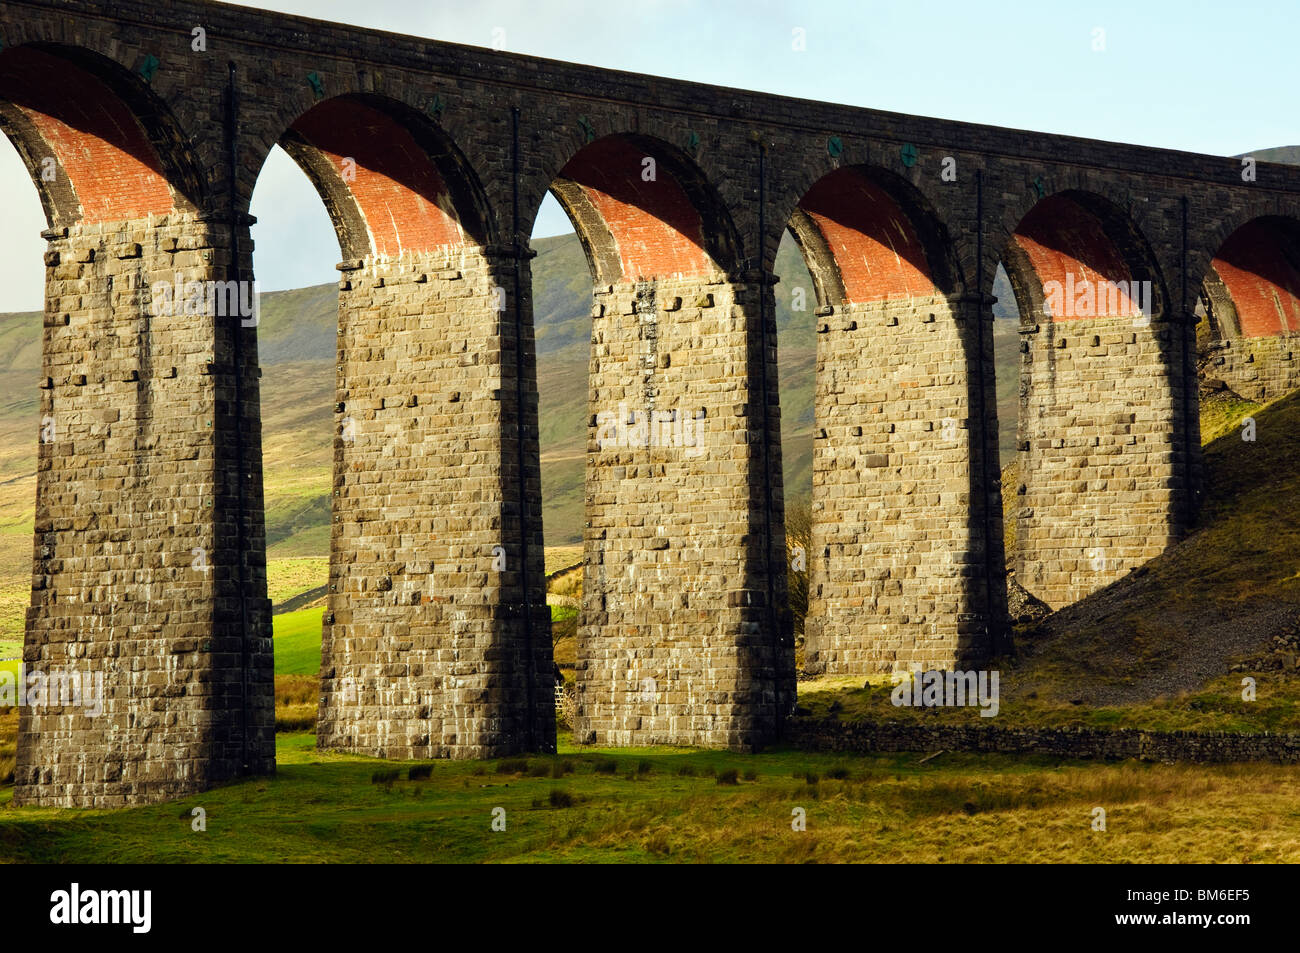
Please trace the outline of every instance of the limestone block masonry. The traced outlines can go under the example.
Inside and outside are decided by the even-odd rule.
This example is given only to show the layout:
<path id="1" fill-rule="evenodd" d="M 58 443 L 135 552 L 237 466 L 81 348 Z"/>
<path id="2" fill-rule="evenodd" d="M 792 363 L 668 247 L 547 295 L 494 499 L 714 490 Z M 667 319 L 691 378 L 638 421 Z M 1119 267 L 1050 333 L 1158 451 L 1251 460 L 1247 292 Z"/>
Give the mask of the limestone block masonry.
<path id="1" fill-rule="evenodd" d="M 1021 327 L 1023 366 L 1018 438 L 1020 483 L 1017 488 L 1017 579 L 1050 607 L 1066 606 L 1163 552 L 1187 525 L 1183 504 L 1193 483 L 1191 458 L 1169 422 L 1184 419 L 1183 402 L 1196 388 L 1188 374 L 1189 358 L 1184 349 L 1191 339 L 1185 322 L 1153 317 L 1113 317 L 1060 322 L 1042 317 Z M 1077 399 L 1081 391 L 1091 395 L 1087 402 Z"/>
<path id="2" fill-rule="evenodd" d="M 32 608 L 28 609 L 23 665 L 47 677 L 76 676 L 70 687 L 21 708 L 14 802 L 47 806 L 115 807 L 190 794 L 240 774 L 274 770 L 274 729 L 270 608 L 265 596 L 259 477 L 247 480 L 249 572 L 242 583 L 249 638 L 241 640 L 237 489 L 232 388 L 239 320 L 156 307 L 151 297 L 154 284 L 224 279 L 230 257 L 224 230 L 179 213 L 164 220 L 116 222 L 49 232 L 47 278 Z M 257 422 L 256 365 L 245 362 L 245 424 Z M 244 446 L 257 458 L 257 432 L 249 425 Z"/>
<path id="3" fill-rule="evenodd" d="M 1205 371 L 1205 377 L 1224 381 L 1235 393 L 1248 400 L 1262 402 L 1274 400 L 1300 387 L 1300 333 L 1288 332 L 1276 337 L 1224 338 L 1209 344 Z"/>
<path id="4" fill-rule="evenodd" d="M 492 757 L 528 750 L 554 750 L 555 740 L 549 617 L 546 613 L 540 531 L 525 555 L 522 548 L 515 434 L 509 424 L 518 418 L 513 303 L 506 298 L 508 264 L 463 246 L 447 253 L 399 260 L 343 262 L 340 286 L 338 382 L 329 592 L 324 624 L 318 739 L 319 747 L 389 758 Z M 525 557 L 534 591 L 527 611 L 522 589 Z M 520 343 L 531 353 L 531 336 Z"/>
<path id="5" fill-rule="evenodd" d="M 734 284 L 721 276 L 624 282 L 596 289 L 591 352 L 584 583 L 577 667 L 577 739 L 603 745 L 683 744 L 748 748 L 773 740 L 793 704 L 793 658 L 790 619 L 772 609 L 785 603 L 784 541 L 766 526 L 764 483 L 771 483 L 780 501 L 780 460 L 773 448 L 764 472 L 763 441 L 779 433 L 779 413 L 763 407 L 763 360 L 775 380 L 775 326 L 769 328 L 770 351 L 753 346 L 763 284 Z"/>
<path id="6" fill-rule="evenodd" d="M 820 317 L 816 380 L 812 546 L 810 558 L 810 610 L 805 625 L 807 671 L 840 675 L 979 664 L 990 656 L 989 628 L 1005 614 L 1005 589 L 990 588 L 985 551 L 1002 541 L 988 539 L 983 511 L 996 512 L 997 495 L 980 496 L 980 455 L 996 452 L 996 411 L 970 392 L 981 364 L 979 322 L 986 321 L 987 361 L 991 362 L 991 314 L 942 297 L 849 305 Z"/>

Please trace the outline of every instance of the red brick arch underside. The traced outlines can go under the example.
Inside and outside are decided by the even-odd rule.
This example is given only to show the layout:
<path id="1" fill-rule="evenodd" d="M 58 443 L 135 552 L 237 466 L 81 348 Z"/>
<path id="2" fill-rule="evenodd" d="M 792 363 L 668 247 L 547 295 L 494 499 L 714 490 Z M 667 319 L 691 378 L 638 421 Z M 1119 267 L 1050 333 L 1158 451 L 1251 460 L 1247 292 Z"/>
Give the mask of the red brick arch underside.
<path id="1" fill-rule="evenodd" d="M 370 250 L 378 256 L 396 257 L 405 252 L 424 252 L 464 245 L 468 236 L 445 180 L 428 151 L 419 144 L 408 127 L 388 113 L 360 101 L 342 98 L 322 102 L 301 116 L 290 129 L 294 135 L 314 149 L 330 169 L 331 181 L 325 185 L 334 193 L 344 195 L 363 221 Z"/>
<path id="2" fill-rule="evenodd" d="M 56 199 L 46 207 L 56 206 L 64 219 L 91 223 L 139 218 L 172 210 L 177 204 L 159 156 L 133 112 L 100 77 L 54 53 L 27 45 L 0 51 L 0 99 L 18 112 L 39 140 L 19 144 L 39 179 L 44 170 L 43 159 L 54 158 L 55 183 L 41 182 L 46 195 L 72 196 L 72 203 Z M 58 175 L 66 176 L 69 189 L 58 189 Z"/>
<path id="3" fill-rule="evenodd" d="M 1260 337 L 1275 336 L 1287 331 L 1300 331 L 1300 245 L 1295 228 L 1284 228 L 1279 222 L 1255 220 L 1232 232 L 1212 260 L 1211 268 L 1223 283 L 1235 310 L 1242 337 Z"/>
<path id="4" fill-rule="evenodd" d="M 675 275 L 701 275 L 720 268 L 710 251 L 703 216 L 673 171 L 658 157 L 634 142 L 613 135 L 588 144 L 567 162 L 557 178 L 578 189 L 599 220 L 606 234 L 602 236 L 584 235 L 585 241 L 613 244 L 601 258 L 617 261 L 623 280 Z M 581 230 L 582 221 L 574 221 Z"/>
<path id="5" fill-rule="evenodd" d="M 844 168 L 824 176 L 808 191 L 798 205 L 815 225 L 836 267 L 846 303 L 862 303 L 892 299 L 930 296 L 939 293 L 918 231 L 909 216 L 888 192 L 856 169 Z"/>
<path id="6" fill-rule="evenodd" d="M 1067 297 L 1067 289 L 1075 289 L 1074 301 L 1079 302 L 1086 281 L 1094 291 L 1090 313 L 1078 313 L 1074 307 L 1066 308 L 1066 313 L 1052 315 L 1056 321 L 1132 315 L 1138 306 L 1126 292 L 1133 277 L 1132 271 L 1121 250 L 1108 235 L 1102 221 L 1093 213 L 1068 197 L 1057 195 L 1040 200 L 1021 221 L 1012 239 L 1027 259 L 1038 284 L 1045 289 L 1054 281 L 1062 290 L 1062 299 Z M 1094 293 L 1107 282 L 1117 285 L 1119 293 L 1113 296 Z"/>

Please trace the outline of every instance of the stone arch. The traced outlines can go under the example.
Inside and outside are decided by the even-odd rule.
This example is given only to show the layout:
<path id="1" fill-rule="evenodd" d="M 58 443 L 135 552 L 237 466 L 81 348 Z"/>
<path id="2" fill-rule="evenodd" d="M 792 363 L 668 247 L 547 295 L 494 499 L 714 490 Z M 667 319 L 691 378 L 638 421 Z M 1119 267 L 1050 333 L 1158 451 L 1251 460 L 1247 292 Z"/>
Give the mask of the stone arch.
<path id="1" fill-rule="evenodd" d="M 611 284 L 648 277 L 696 276 L 734 272 L 739 266 L 741 241 L 728 213 L 701 169 L 680 149 L 654 137 L 636 133 L 606 135 L 583 146 L 560 168 L 550 188 L 576 228 L 596 284 Z"/>
<path id="2" fill-rule="evenodd" d="M 1043 197 L 1029 207 L 1009 232 L 1001 254 L 1024 323 L 1039 316 L 1056 318 L 1128 316 L 1137 304 L 1124 290 L 1133 282 L 1149 282 L 1153 297 L 1147 310 L 1152 318 L 1165 315 L 1168 294 L 1155 254 L 1133 218 L 1113 200 L 1095 192 L 1078 189 L 1065 189 Z M 1069 315 L 1044 315 L 1045 291 L 1054 281 L 1064 295 L 1067 280 L 1072 288 L 1078 281 L 1089 281 L 1089 288 L 1108 281 L 1116 286 L 1116 296 L 1103 304 L 1094 302 L 1092 314 L 1078 314 L 1079 309 L 1071 307 Z"/>
<path id="3" fill-rule="evenodd" d="M 356 103 L 387 114 L 424 148 L 442 176 L 450 180 L 459 172 L 465 183 L 447 182 L 449 187 L 467 186 L 476 194 L 470 203 L 481 208 L 493 241 L 507 241 L 508 222 L 501 214 L 509 211 L 507 140 L 497 140 L 480 125 L 481 108 L 471 100 L 458 98 L 441 77 L 423 72 L 355 70 L 348 63 L 314 62 L 309 72 L 301 65 L 272 60 L 274 95 L 254 102 L 253 94 L 241 98 L 240 161 L 237 171 L 237 190 L 242 209 L 247 210 L 267 157 L 275 146 L 285 148 L 293 126 L 303 117 L 334 100 Z M 241 70 L 236 82 L 245 83 L 249 75 Z M 329 175 L 338 177 L 338 165 Z M 468 216 L 467 207 L 458 211 Z"/>
<path id="4" fill-rule="evenodd" d="M 844 166 L 821 177 L 803 194 L 787 225 L 799 246 L 812 275 L 819 302 L 823 307 L 901 298 L 957 294 L 964 285 L 946 230 L 924 196 L 906 180 L 877 166 Z"/>
<path id="5" fill-rule="evenodd" d="M 782 640 L 774 606 L 783 605 L 784 575 L 774 574 L 770 553 L 779 548 L 780 529 L 769 500 L 780 495 L 779 446 L 771 446 L 777 417 L 766 382 L 775 376 L 772 308 L 762 309 L 759 297 L 772 291 L 745 268 L 740 237 L 720 193 L 693 155 L 659 135 L 635 131 L 588 137 L 559 166 L 549 185 L 579 233 L 594 281 L 587 409 L 583 597 L 578 629 L 575 738 L 606 744 L 674 743 L 750 747 L 772 737 L 788 713 L 786 681 L 793 682 L 793 646 Z"/>
<path id="6" fill-rule="evenodd" d="M 51 227 L 145 218 L 175 210 L 193 211 L 204 206 L 205 194 L 197 163 L 174 117 L 139 75 L 130 73 L 114 61 L 86 49 L 50 43 L 27 43 L 0 50 L 0 128 L 14 143 L 35 183 Z"/>
<path id="7" fill-rule="evenodd" d="M 649 108 L 590 101 L 580 111 L 571 107 L 554 122 L 529 120 L 531 103 L 524 103 L 520 117 L 519 227 L 522 237 L 530 234 L 543 200 L 562 176 L 562 170 L 588 147 L 605 139 L 621 140 L 640 150 L 636 157 L 635 173 L 639 182 L 641 158 L 655 157 L 657 166 L 667 159 L 680 184 L 685 184 L 703 214 L 714 217 L 735 239 L 738 263 L 743 249 L 748 249 L 750 220 L 746 219 L 752 183 L 732 168 L 733 150 L 716 120 L 677 113 L 665 113 Z M 509 168 L 497 180 L 498 188 L 509 185 Z"/>
<path id="8" fill-rule="evenodd" d="M 1288 215 L 1264 214 L 1247 219 L 1220 238 L 1205 268 L 1198 298 L 1204 310 L 1204 325 L 1199 334 L 1201 347 L 1207 352 L 1205 373 L 1208 386 L 1215 389 L 1229 388 L 1247 399 L 1265 401 L 1278 398 L 1300 385 L 1300 369 L 1296 365 L 1294 350 L 1300 335 L 1300 221 Z"/>
<path id="9" fill-rule="evenodd" d="M 474 757 L 555 747 L 550 652 L 536 499 L 537 431 L 531 327 L 522 315 L 520 270 L 527 267 L 499 237 L 497 219 L 472 163 L 442 127 L 408 102 L 373 93 L 347 92 L 319 100 L 289 121 L 278 141 L 312 181 L 331 216 L 341 248 L 329 597 L 323 621 L 318 746 L 390 757 Z"/>
<path id="10" fill-rule="evenodd" d="M 842 134 L 836 137 L 799 137 L 797 142 L 780 143 L 780 161 L 776 159 L 778 144 L 770 141 L 767 154 L 768 198 L 763 251 L 764 266 L 770 268 L 801 201 L 819 184 L 838 172 L 848 169 L 857 171 L 887 191 L 891 197 L 921 228 L 927 247 L 952 265 L 951 273 L 960 278 L 972 272 L 962 253 L 962 228 L 955 226 L 961 216 L 963 196 L 953 183 L 942 178 L 944 150 L 923 148 L 895 141 Z M 949 287 L 945 293 L 961 293 L 966 287 Z"/>
<path id="11" fill-rule="evenodd" d="M 1266 215 L 1253 218 L 1233 230 L 1218 246 L 1207 268 L 1202 284 L 1202 297 L 1208 303 L 1211 325 L 1219 331 L 1217 339 L 1230 339 L 1269 337 L 1300 332 L 1300 221 L 1286 216 Z"/>
<path id="12" fill-rule="evenodd" d="M 483 247 L 495 241 L 495 223 L 483 191 L 465 156 L 449 137 L 410 106 L 383 97 L 366 94 L 344 94 L 321 101 L 294 119 L 279 141 L 316 187 L 332 217 L 344 259 L 387 258 L 469 245 Z"/>
<path id="13" fill-rule="evenodd" d="M 194 144 L 150 85 L 143 72 L 131 72 L 115 59 L 79 46 L 38 41 L 0 49 L 0 127 L 14 142 L 39 192 L 49 226 L 39 408 L 46 430 L 39 446 L 32 598 L 26 621 L 24 653 L 36 670 L 88 665 L 106 685 L 93 726 L 70 708 L 21 712 L 15 802 L 105 806 L 163 799 L 274 766 L 274 721 L 268 609 L 244 593 L 259 581 L 260 523 L 236 499 L 244 487 L 256 439 L 240 406 L 241 368 L 253 366 L 235 331 L 244 315 L 224 310 L 233 301 L 244 300 L 231 275 L 229 234 L 208 215 L 210 196 Z M 186 683 L 208 686 L 162 720 L 150 713 L 159 694 L 184 696 Z M 112 473 L 112 495 L 85 492 Z M 178 523 L 170 506 L 192 510 L 194 518 Z M 73 508 L 82 515 L 74 522 L 55 515 Z M 205 570 L 191 571 L 198 553 Z"/>

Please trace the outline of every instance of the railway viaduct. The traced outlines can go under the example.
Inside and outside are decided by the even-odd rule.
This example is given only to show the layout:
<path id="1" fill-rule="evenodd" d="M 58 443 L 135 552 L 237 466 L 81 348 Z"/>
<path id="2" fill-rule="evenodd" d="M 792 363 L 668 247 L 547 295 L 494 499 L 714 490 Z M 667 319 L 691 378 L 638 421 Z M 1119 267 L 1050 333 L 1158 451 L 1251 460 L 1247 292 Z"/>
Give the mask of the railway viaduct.
<path id="1" fill-rule="evenodd" d="M 1053 606 L 1080 598 L 1162 551 L 1192 520 L 1200 478 L 1194 335 L 1198 301 L 1210 311 L 1235 369 L 1262 383 L 1287 379 L 1300 309 L 1297 245 L 1300 169 L 1220 158 L 929 119 L 652 78 L 201 2 L 7 0 L 0 8 L 0 124 L 23 156 L 48 215 L 40 439 L 32 596 L 23 655 L 28 671 L 102 671 L 103 713 L 55 699 L 21 708 L 16 803 L 109 807 L 160 800 L 274 768 L 271 614 L 266 589 L 256 315 L 231 304 L 253 278 L 249 204 L 261 164 L 278 143 L 305 169 L 332 215 L 341 245 L 333 519 L 318 736 L 320 747 L 393 758 L 486 757 L 554 747 L 552 668 L 544 581 L 528 235 L 548 189 L 574 219 L 593 273 L 586 519 L 576 738 L 606 745 L 665 743 L 749 747 L 777 738 L 795 699 L 795 651 L 787 603 L 773 264 L 782 233 L 792 231 L 814 276 L 818 338 L 808 669 L 832 674 L 979 665 L 999 651 L 1006 596 L 1001 496 L 1018 497 L 1018 579 Z M 997 263 L 1006 264 L 1023 318 L 1018 486 L 1000 487 L 991 320 Z"/>

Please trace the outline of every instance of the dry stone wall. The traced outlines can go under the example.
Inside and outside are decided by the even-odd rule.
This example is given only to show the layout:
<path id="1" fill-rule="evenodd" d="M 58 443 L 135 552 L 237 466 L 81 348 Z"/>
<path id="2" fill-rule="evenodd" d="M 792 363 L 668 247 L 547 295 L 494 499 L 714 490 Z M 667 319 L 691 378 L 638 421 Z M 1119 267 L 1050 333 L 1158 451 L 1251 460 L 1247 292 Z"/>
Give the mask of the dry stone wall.
<path id="1" fill-rule="evenodd" d="M 1205 366 L 1205 377 L 1223 381 L 1232 391 L 1249 400 L 1263 402 L 1274 400 L 1291 392 L 1300 387 L 1300 334 L 1288 332 L 1276 337 L 1229 338 L 1214 342 L 1210 347 Z"/>
<path id="2" fill-rule="evenodd" d="M 1041 755 L 1064 758 L 1203 763 L 1261 762 L 1300 764 L 1300 733 L 1185 731 L 1164 732 L 1122 728 L 1050 727 L 1004 727 L 993 725 L 929 725 L 800 719 L 790 730 L 790 743 L 807 750 L 861 752 L 955 752 Z"/>

